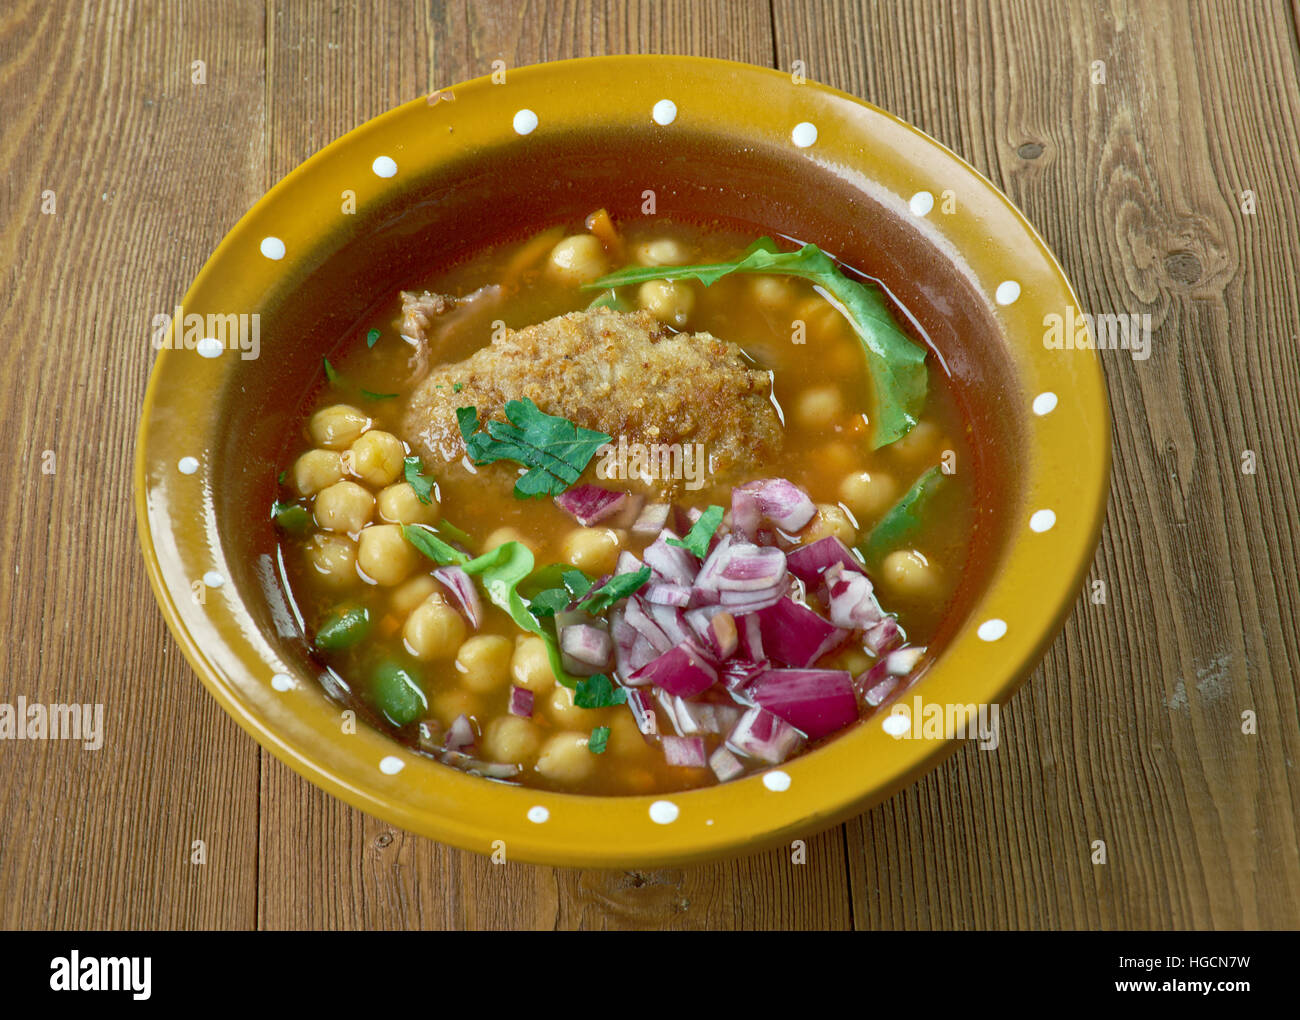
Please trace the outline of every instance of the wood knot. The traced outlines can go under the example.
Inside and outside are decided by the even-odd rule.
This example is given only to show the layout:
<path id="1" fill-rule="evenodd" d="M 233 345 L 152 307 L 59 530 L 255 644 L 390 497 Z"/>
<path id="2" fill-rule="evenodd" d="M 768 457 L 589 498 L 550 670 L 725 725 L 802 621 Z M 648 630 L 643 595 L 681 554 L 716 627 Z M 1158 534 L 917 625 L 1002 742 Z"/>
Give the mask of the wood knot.
<path id="1" fill-rule="evenodd" d="M 1202 263 L 1198 256 L 1192 251 L 1179 251 L 1167 255 L 1164 261 L 1165 269 L 1171 279 L 1184 285 L 1193 285 L 1201 278 L 1203 271 Z"/>
<path id="2" fill-rule="evenodd" d="M 1036 142 L 1025 142 L 1018 147 L 1017 154 L 1020 158 L 1027 160 L 1033 160 L 1039 158 L 1042 154 L 1044 150 L 1044 146 L 1040 143 Z"/>

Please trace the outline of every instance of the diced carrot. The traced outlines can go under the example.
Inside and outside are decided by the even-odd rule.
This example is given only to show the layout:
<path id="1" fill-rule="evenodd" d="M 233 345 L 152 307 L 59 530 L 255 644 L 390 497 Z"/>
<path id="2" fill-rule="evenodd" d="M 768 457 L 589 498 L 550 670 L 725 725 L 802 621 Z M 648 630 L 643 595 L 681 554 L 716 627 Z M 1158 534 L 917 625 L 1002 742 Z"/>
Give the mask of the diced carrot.
<path id="1" fill-rule="evenodd" d="M 589 215 L 585 221 L 587 229 L 600 240 L 607 250 L 616 261 L 623 261 L 624 247 L 623 240 L 606 209 L 602 207 Z"/>
<path id="2" fill-rule="evenodd" d="M 514 254 L 503 270 L 502 281 L 504 286 L 510 287 L 551 249 L 564 235 L 564 227 L 556 226 L 541 232 L 523 244 Z"/>

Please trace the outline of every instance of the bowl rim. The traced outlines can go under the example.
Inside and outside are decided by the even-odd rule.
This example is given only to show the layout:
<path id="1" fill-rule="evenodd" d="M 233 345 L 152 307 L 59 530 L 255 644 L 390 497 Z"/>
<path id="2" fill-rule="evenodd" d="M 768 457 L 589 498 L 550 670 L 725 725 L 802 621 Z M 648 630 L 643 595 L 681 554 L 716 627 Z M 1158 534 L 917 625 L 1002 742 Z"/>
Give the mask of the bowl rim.
<path id="1" fill-rule="evenodd" d="M 251 636 L 246 647 L 218 649 L 239 659 L 235 667 L 209 653 L 212 636 L 184 606 L 172 563 L 163 564 L 149 500 L 161 472 L 175 466 L 174 436 L 152 426 L 168 375 L 178 373 L 194 351 L 159 350 L 142 404 L 134 467 L 137 530 L 150 584 L 164 617 L 187 659 L 214 699 L 262 746 L 313 783 L 363 811 L 420 834 L 463 848 L 492 853 L 500 840 L 511 858 L 563 866 L 663 866 L 736 855 L 812 834 L 879 803 L 930 770 L 964 742 L 953 735 L 915 741 L 876 733 L 887 713 L 879 713 L 815 751 L 758 775 L 720 785 L 662 795 L 598 797 L 508 787 L 461 774 L 408 751 L 377 732 L 348 736 L 347 750 L 308 742 L 293 727 L 306 708 L 275 709 L 267 699 L 307 693 L 296 679 L 289 692 L 270 693 L 271 677 L 283 676 Z M 1027 467 L 1044 492 L 1069 498 L 1070 521 L 1054 520 L 1024 541 L 1011 536 L 1002 564 L 920 684 L 930 693 L 979 694 L 977 704 L 1001 704 L 1021 685 L 1059 633 L 1092 563 L 1105 513 L 1110 477 L 1110 416 L 1099 357 L 1089 350 L 1071 352 L 1068 392 L 1043 389 L 1034 401 L 1051 396 L 1052 407 L 1032 412 L 1061 444 L 1058 400 L 1095 427 L 1080 458 L 1082 477 L 1035 454 Z M 776 117 L 791 132 L 788 141 L 817 158 L 821 147 L 795 142 L 792 115 L 817 116 L 822 139 L 829 125 L 860 134 L 892 126 L 891 137 L 911 140 L 917 155 L 968 177 L 989 209 L 1030 243 L 1027 249 L 977 253 L 972 262 L 1005 339 L 1020 334 L 1030 308 L 1079 308 L 1077 296 L 1047 244 L 1010 199 L 962 158 L 909 123 L 845 92 L 807 79 L 797 85 L 780 70 L 707 57 L 648 54 L 584 57 L 508 69 L 509 80 L 550 102 L 549 89 L 577 91 L 579 82 L 623 77 L 677 90 L 678 97 L 742 78 L 754 82 L 754 94 L 778 87 L 797 90 L 774 109 L 760 109 L 737 132 L 771 131 Z M 244 259 L 268 212 L 318 174 L 346 161 L 397 126 L 434 106 L 422 96 L 364 122 L 318 151 L 275 184 L 225 235 L 187 290 L 181 305 L 203 305 L 196 297 L 225 264 Z M 1048 541 L 1070 567 L 1052 576 L 1029 627 L 996 625 L 999 589 L 1021 545 Z M 438 105 L 465 108 L 467 99 L 498 106 L 502 88 L 485 75 L 446 88 L 458 101 Z M 976 680 L 965 683 L 943 665 L 961 648 L 980 649 L 981 645 L 1007 650 L 1001 657 L 975 657 Z M 934 171 L 917 164 L 912 199 L 895 187 L 886 190 L 924 220 L 915 203 L 921 194 L 933 195 Z M 1017 293 L 1004 303 L 1002 287 L 1027 274 L 1049 282 L 1053 300 Z M 627 100 L 628 89 L 612 85 L 607 93 L 582 93 L 589 110 Z M 845 780 L 836 769 L 854 763 L 854 751 L 875 767 L 869 781 Z M 1034 268 L 991 287 L 999 255 L 1015 266 Z M 205 612 L 237 619 L 238 598 L 233 592 Z M 501 144 L 526 144 L 526 135 L 508 125 L 494 127 Z M 627 107 L 610 109 L 612 122 L 627 121 Z M 719 118 L 710 110 L 699 110 L 706 129 Z M 577 117 L 557 106 L 553 123 Z M 419 799 L 411 793 L 410 776 L 418 777 Z M 1039 549 L 1026 563 L 1047 559 Z"/>

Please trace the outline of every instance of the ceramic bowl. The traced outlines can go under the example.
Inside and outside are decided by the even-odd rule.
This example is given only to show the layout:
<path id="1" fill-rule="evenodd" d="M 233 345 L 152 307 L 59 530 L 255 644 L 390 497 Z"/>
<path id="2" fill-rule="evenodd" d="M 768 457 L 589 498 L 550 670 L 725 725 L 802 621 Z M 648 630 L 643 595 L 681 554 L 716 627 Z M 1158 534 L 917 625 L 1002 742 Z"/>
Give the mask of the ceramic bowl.
<path id="1" fill-rule="evenodd" d="M 1110 422 L 1098 359 L 1091 349 L 1055 349 L 1043 341 L 1050 318 L 1077 315 L 1077 298 L 1043 240 L 1005 197 L 961 159 L 914 128 L 850 95 L 768 69 L 701 58 L 619 55 L 511 69 L 504 84 L 483 77 L 402 106 L 353 130 L 286 176 L 234 226 L 199 273 L 157 358 L 143 408 L 136 458 L 136 504 L 141 542 L 154 592 L 175 638 L 217 703 L 268 750 L 322 789 L 397 826 L 460 847 L 553 865 L 645 867 L 732 855 L 803 837 L 863 810 L 917 779 L 959 745 L 952 713 L 938 732 L 887 708 L 824 746 L 765 774 L 704 789 L 661 796 L 587 797 L 516 788 L 465 775 L 412 752 L 364 725 L 349 733 L 323 690 L 279 578 L 276 541 L 268 516 L 283 441 L 326 353 L 382 299 L 437 264 L 502 236 L 577 218 L 603 203 L 617 218 L 637 216 L 652 194 L 659 214 L 725 217 L 820 246 L 877 278 L 910 310 L 952 383 L 971 430 L 979 522 L 962 586 L 936 645 L 940 652 L 901 704 L 975 707 L 1003 702 L 1034 667 L 1069 613 L 1095 550 L 1108 486 Z M 238 347 L 213 335 L 212 316 L 257 315 L 257 341 Z"/>

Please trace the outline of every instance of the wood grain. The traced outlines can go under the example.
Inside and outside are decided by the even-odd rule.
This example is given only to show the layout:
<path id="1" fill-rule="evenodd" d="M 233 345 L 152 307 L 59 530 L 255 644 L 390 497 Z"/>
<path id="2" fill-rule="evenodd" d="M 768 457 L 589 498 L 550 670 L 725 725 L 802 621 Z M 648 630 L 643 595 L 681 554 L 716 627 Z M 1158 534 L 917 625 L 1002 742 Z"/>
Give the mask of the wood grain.
<path id="1" fill-rule="evenodd" d="M 8 3 L 0 14 L 0 263 L 9 296 L 0 316 L 0 447 L 21 480 L 0 490 L 1 700 L 102 702 L 107 741 L 94 753 L 57 742 L 0 744 L 0 923 L 7 927 L 521 928 L 1300 927 L 1298 552 L 1300 225 L 1300 54 L 1296 6 L 1240 2 L 1164 3 L 770 1 L 204 3 Z M 809 840 L 804 865 L 784 850 L 698 868 L 623 873 L 502 865 L 394 830 L 321 793 L 256 748 L 204 693 L 161 624 L 136 551 L 130 500 L 130 450 L 150 362 L 149 320 L 174 303 L 221 236 L 269 185 L 342 132 L 401 102 L 492 68 L 606 52 L 696 53 L 791 68 L 882 105 L 948 144 L 1012 196 L 1059 256 L 1088 311 L 1151 314 L 1152 358 L 1103 354 L 1115 424 L 1115 485 L 1093 579 L 1105 583 L 1105 604 L 1082 599 L 1060 640 L 1006 712 L 998 751 L 963 750 L 925 780 L 850 824 Z M 192 61 L 205 61 L 207 84 L 191 84 Z M 192 841 L 205 841 L 206 864 L 190 864 Z M 55 191 L 57 213 L 41 214 L 45 190 Z M 1105 62 L 1106 84 L 1091 83 L 1096 60 Z M 1255 713 L 1257 733 L 1242 733 L 1244 711 Z"/>

